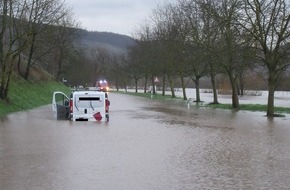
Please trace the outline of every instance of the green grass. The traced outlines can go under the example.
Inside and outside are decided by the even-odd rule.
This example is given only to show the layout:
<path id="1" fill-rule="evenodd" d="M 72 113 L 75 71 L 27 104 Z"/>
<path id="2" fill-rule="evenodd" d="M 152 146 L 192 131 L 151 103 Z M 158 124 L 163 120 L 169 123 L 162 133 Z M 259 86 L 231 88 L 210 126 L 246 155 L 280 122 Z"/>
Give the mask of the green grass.
<path id="1" fill-rule="evenodd" d="M 239 110 L 253 111 L 257 111 L 266 112 L 267 110 L 267 105 L 255 104 L 240 104 Z M 233 109 L 231 104 L 209 104 L 205 106 L 208 107 L 224 109 Z M 274 107 L 275 113 L 290 113 L 290 108 L 282 107 Z"/>
<path id="2" fill-rule="evenodd" d="M 240 104 L 240 108 L 237 110 L 253 111 L 257 111 L 266 112 L 267 110 L 267 105 L 255 104 Z M 232 110 L 233 109 L 231 104 L 197 104 L 199 103 L 195 104 L 192 106 L 201 107 L 205 107 L 223 109 L 228 109 Z M 181 100 L 186 101 L 179 97 L 175 98 L 173 98 L 169 95 L 163 96 L 159 94 L 153 96 L 153 99 L 160 100 Z M 278 114 L 285 113 L 283 114 L 287 113 L 290 114 L 290 108 L 284 107 L 274 107 L 275 113 L 280 113 Z M 144 97 L 145 98 L 151 98 L 151 94 L 149 93 L 141 93 L 127 92 L 126 94 Z M 122 92 L 117 92 L 120 93 Z M 122 93 L 124 93 L 123 91 Z"/>
<path id="3" fill-rule="evenodd" d="M 31 109 L 37 107 L 48 104 L 50 104 L 52 100 L 52 96 L 54 91 L 61 91 L 69 95 L 70 89 L 62 84 L 54 81 L 36 82 L 31 82 L 24 80 L 19 77 L 12 79 L 8 96 L 9 98 L 9 103 L 4 101 L 0 100 L 0 116 L 8 114 L 13 112 Z"/>

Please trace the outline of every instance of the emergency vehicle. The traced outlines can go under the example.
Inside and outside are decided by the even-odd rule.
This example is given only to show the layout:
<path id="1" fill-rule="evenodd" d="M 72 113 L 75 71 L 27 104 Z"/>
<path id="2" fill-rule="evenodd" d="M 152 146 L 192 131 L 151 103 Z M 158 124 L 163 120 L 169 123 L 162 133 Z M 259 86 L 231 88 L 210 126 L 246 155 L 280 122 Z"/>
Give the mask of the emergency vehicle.
<path id="1" fill-rule="evenodd" d="M 108 82 L 105 80 L 100 80 L 96 82 L 96 86 L 98 89 L 99 90 L 104 92 L 108 92 L 109 90 Z"/>
<path id="2" fill-rule="evenodd" d="M 54 117 L 61 120 L 66 120 L 64 119 L 75 121 L 109 121 L 109 108 L 110 102 L 108 98 L 108 94 L 109 93 L 95 90 L 78 90 L 72 92 L 69 99 L 63 92 L 54 92 L 53 97 L 52 104 L 52 108 L 54 112 Z"/>

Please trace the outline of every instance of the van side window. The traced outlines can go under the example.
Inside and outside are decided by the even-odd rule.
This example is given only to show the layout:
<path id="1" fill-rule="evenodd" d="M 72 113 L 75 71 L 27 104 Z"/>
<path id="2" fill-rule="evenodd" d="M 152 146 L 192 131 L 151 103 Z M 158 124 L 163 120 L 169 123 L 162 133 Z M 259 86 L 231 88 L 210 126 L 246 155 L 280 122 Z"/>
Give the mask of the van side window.
<path id="1" fill-rule="evenodd" d="M 67 98 L 61 94 L 56 94 L 55 99 L 57 105 L 59 105 L 66 106 L 68 102 Z"/>

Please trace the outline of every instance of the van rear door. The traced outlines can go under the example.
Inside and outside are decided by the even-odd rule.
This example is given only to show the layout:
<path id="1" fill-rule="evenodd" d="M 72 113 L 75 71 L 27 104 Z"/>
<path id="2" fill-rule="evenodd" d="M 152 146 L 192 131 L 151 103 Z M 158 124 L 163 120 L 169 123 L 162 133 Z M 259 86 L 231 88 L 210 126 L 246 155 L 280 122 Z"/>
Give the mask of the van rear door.
<path id="1" fill-rule="evenodd" d="M 59 120 L 65 120 L 69 119 L 69 98 L 62 92 L 57 91 L 59 92 L 53 92 L 52 108 L 54 113 L 54 117 L 58 119 Z"/>
<path id="2" fill-rule="evenodd" d="M 73 109 L 73 115 L 72 120 L 76 121 L 80 120 L 83 121 L 83 120 L 90 121 L 105 121 L 106 117 L 105 106 L 105 94 L 104 92 L 94 91 L 81 91 L 77 92 L 74 92 L 73 101 L 74 102 Z"/>

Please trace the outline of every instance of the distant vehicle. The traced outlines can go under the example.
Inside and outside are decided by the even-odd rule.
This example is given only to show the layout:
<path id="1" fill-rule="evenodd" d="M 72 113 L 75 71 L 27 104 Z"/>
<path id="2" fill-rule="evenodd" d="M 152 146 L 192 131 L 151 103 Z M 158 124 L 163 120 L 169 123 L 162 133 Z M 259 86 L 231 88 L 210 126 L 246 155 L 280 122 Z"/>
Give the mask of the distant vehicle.
<path id="1" fill-rule="evenodd" d="M 99 91 L 108 92 L 109 90 L 108 82 L 105 80 L 100 80 L 96 82 L 96 87 L 97 87 Z"/>
<path id="2" fill-rule="evenodd" d="M 78 91 L 73 91 L 69 98 L 62 92 L 54 92 L 53 97 L 52 106 L 54 113 L 54 115 L 57 119 L 77 121 L 109 121 L 109 109 L 110 103 L 107 92 L 84 90 Z"/>

